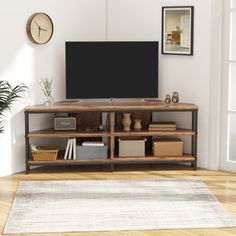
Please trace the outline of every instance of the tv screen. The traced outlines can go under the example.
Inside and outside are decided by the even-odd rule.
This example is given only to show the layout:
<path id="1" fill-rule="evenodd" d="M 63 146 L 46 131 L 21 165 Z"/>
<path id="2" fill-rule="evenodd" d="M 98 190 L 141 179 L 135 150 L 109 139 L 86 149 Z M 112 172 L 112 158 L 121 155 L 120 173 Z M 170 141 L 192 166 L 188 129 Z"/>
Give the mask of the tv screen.
<path id="1" fill-rule="evenodd" d="M 158 42 L 148 42 L 66 42 L 66 95 L 68 99 L 109 98 L 158 98 Z"/>

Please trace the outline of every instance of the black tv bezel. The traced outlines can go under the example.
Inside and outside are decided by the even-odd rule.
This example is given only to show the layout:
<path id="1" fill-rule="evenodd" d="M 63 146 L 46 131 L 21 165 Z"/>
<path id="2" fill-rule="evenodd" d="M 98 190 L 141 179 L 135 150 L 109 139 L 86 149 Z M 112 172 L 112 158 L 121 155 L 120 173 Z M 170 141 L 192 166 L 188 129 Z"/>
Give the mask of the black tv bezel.
<path id="1" fill-rule="evenodd" d="M 139 99 L 137 100 L 146 99 L 158 99 L 159 91 L 159 52 L 159 41 L 65 41 L 65 77 L 66 85 L 65 83 L 66 89 L 66 99 L 69 100 L 104 100 L 111 99 L 124 100 L 128 100 Z M 67 44 L 69 44 L 70 43 L 157 43 L 157 82 L 156 97 L 136 97 L 138 98 L 132 97 L 134 98 L 126 97 L 128 98 L 120 97 L 115 97 L 93 98 L 95 97 L 83 98 L 78 97 L 76 98 L 68 98 L 68 94 L 67 77 L 67 54 L 66 49 L 67 51 Z"/>

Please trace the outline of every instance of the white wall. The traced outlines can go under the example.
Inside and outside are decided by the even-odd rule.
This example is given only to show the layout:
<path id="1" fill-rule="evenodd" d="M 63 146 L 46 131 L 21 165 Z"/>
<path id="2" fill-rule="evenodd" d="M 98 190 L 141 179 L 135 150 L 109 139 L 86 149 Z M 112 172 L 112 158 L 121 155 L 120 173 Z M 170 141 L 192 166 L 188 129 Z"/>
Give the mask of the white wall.
<path id="1" fill-rule="evenodd" d="M 13 84 L 24 82 L 30 87 L 30 95 L 23 101 L 17 103 L 14 108 L 6 123 L 6 133 L 0 136 L 0 176 L 24 170 L 24 126 L 23 107 L 27 104 L 33 104 L 43 102 L 43 97 L 37 82 L 42 77 L 54 77 L 55 100 L 65 99 L 64 52 L 64 42 L 68 40 L 106 40 L 106 36 L 110 40 L 157 40 L 161 42 L 161 6 L 172 5 L 195 5 L 194 57 L 180 56 L 160 55 L 159 74 L 159 97 L 163 98 L 169 92 L 178 91 L 181 97 L 181 101 L 199 104 L 199 143 L 198 147 L 199 165 L 203 167 L 208 167 L 209 109 L 209 95 L 211 44 L 211 0 L 159 0 L 108 0 L 108 15 L 106 16 L 106 0 L 43 0 L 39 1 L 25 0 L 0 0 L 0 19 L 7 24 L 1 24 L 0 63 L 0 80 L 7 79 Z M 45 45 L 34 45 L 28 40 L 25 30 L 25 25 L 29 16 L 33 13 L 41 11 L 48 13 L 54 21 L 55 32 L 51 41 Z M 179 114 L 177 118 L 179 124 L 183 125 L 187 120 Z M 43 122 L 35 120 L 36 126 L 41 126 Z M 106 17 L 108 22 L 106 26 Z"/>
<path id="2" fill-rule="evenodd" d="M 64 45 L 65 41 L 74 40 L 105 40 L 106 32 L 106 27 L 105 0 L 43 0 L 39 1 L 25 0 L 0 0 L 1 37 L 0 42 L 0 80 L 8 80 L 11 84 L 26 83 L 30 88 L 30 94 L 25 100 L 17 103 L 14 107 L 11 114 L 6 116 L 6 133 L 0 136 L 0 176 L 24 170 L 25 157 L 24 146 L 24 116 L 23 109 L 26 104 L 34 104 L 43 102 L 43 97 L 40 89 L 38 85 L 38 80 L 42 77 L 54 77 L 54 95 L 56 100 L 65 98 Z M 36 12 L 44 12 L 50 15 L 54 23 L 55 31 L 51 41 L 45 45 L 36 45 L 30 42 L 26 33 L 26 23 L 29 16 Z M 34 121 L 38 128 L 45 123 L 45 118 L 44 121 Z"/>
<path id="3" fill-rule="evenodd" d="M 109 0 L 108 16 L 108 32 L 109 40 L 159 40 L 161 43 L 161 6 L 191 5 L 195 6 L 194 52 L 194 56 L 180 56 L 160 55 L 159 74 L 159 97 L 163 99 L 165 95 L 174 91 L 178 91 L 181 97 L 181 101 L 195 103 L 199 105 L 199 127 L 198 148 L 199 166 L 204 167 L 208 167 L 208 143 L 209 121 L 209 92 L 210 70 L 210 59 L 211 53 L 210 49 L 211 37 L 211 0 L 202 0 L 196 1 L 192 0 L 164 0 L 160 1 L 154 0 Z M 186 123 L 186 119 L 182 115 L 178 115 L 177 121 L 181 127 Z"/>

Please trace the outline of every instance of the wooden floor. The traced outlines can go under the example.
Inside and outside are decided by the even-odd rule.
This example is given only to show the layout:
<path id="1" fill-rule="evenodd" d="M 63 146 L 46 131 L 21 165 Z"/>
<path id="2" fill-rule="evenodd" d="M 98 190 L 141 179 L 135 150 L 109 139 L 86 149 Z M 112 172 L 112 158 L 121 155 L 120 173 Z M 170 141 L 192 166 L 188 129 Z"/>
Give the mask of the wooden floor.
<path id="1" fill-rule="evenodd" d="M 218 171 L 199 170 L 195 171 L 190 170 L 189 168 L 177 166 L 164 166 L 158 167 L 152 166 L 146 166 L 139 170 L 135 167 L 121 167 L 112 173 L 108 171 L 107 172 L 90 167 L 89 169 L 75 168 L 64 168 L 48 169 L 42 168 L 35 170 L 29 175 L 22 173 L 0 178 L 0 232 L 2 233 L 11 206 L 19 181 L 38 180 L 65 180 L 100 179 L 131 179 L 160 178 L 191 178 L 195 177 L 203 180 L 210 190 L 218 199 L 232 216 L 236 220 L 236 174 L 229 173 Z M 169 230 L 147 231 L 136 231 L 114 232 L 71 233 L 58 234 L 34 234 L 38 236 L 43 235 L 45 236 L 54 235 L 62 236 L 60 235 L 97 236 L 151 236 L 155 235 L 162 236 L 208 236 L 231 236 L 236 235 L 236 228 L 221 228 L 217 229 L 202 229 L 180 230 Z"/>

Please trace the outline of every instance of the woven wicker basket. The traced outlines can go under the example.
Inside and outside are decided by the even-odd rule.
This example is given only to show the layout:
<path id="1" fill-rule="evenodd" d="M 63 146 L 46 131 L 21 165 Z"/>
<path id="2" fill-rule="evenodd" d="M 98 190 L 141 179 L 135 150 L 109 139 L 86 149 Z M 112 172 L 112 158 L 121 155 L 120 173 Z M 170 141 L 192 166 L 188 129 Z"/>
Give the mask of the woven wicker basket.
<path id="1" fill-rule="evenodd" d="M 31 150 L 33 160 L 36 161 L 53 161 L 57 159 L 58 149 L 54 146 L 40 146 L 42 147 L 37 147 L 37 150 Z"/>

